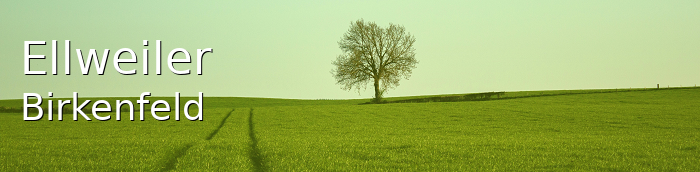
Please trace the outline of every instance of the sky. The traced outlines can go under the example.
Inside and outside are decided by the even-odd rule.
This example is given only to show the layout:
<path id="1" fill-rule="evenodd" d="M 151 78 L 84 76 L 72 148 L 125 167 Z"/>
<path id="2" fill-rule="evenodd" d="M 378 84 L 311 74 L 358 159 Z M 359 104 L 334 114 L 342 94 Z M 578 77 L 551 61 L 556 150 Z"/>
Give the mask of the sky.
<path id="1" fill-rule="evenodd" d="M 352 99 L 373 97 L 372 89 L 359 92 L 341 90 L 330 72 L 335 67 L 330 63 L 342 53 L 337 44 L 352 22 L 361 19 L 386 27 L 391 23 L 401 25 L 416 38 L 415 47 L 417 66 L 408 80 L 402 80 L 397 88 L 387 91 L 387 97 L 501 91 L 582 89 L 672 86 L 692 86 L 700 82 L 700 0 L 668 1 L 622 0 L 616 1 L 560 0 L 506 1 L 480 1 L 215 1 L 122 1 L 114 2 L 70 1 L 3 1 L 0 5 L 0 99 L 21 99 L 24 93 L 37 93 L 45 97 L 51 92 L 57 97 L 71 97 L 75 91 L 82 97 L 137 97 L 143 92 L 151 92 L 153 96 L 174 96 L 176 91 L 185 96 L 195 96 L 202 91 L 205 97 L 257 97 L 307 99 Z M 163 63 L 161 75 L 155 75 L 155 40 L 162 40 L 162 58 L 165 62 L 169 52 L 176 48 L 185 48 L 193 58 L 193 63 L 175 65 L 175 69 L 196 71 L 196 49 L 212 48 L 214 52 L 205 54 L 202 61 L 203 75 L 175 75 Z M 81 49 L 85 59 L 89 49 L 95 49 L 101 60 L 104 49 L 110 49 L 104 75 L 98 75 L 93 65 L 89 75 L 81 75 L 76 49 Z M 124 70 L 137 69 L 137 75 L 120 75 L 113 66 L 114 53 L 121 48 L 130 48 L 137 54 L 138 63 L 120 65 Z M 30 59 L 31 70 L 47 71 L 50 75 L 24 75 L 24 41 L 46 41 L 47 45 L 32 45 L 30 55 L 46 55 L 46 59 Z M 71 40 L 71 75 L 64 75 L 64 40 Z M 58 75 L 51 75 L 51 40 L 57 40 Z M 149 75 L 143 75 L 143 49 L 149 49 Z M 143 40 L 149 40 L 149 46 L 143 46 Z M 126 52 L 119 58 L 130 58 Z M 185 58 L 180 52 L 174 58 Z"/>

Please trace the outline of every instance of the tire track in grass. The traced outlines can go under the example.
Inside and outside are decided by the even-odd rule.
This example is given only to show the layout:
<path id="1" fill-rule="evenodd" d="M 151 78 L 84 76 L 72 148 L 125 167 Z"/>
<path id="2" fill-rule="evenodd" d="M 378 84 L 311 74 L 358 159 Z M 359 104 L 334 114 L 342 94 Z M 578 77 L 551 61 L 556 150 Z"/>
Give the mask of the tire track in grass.
<path id="1" fill-rule="evenodd" d="M 217 133 L 218 135 L 219 130 L 223 127 L 226 121 L 231 115 L 235 109 L 233 109 L 232 111 L 231 109 L 231 113 L 230 111 L 227 116 L 223 119 L 218 127 L 211 133 L 210 134 L 206 139 L 207 140 L 211 140 Z"/>
<path id="2" fill-rule="evenodd" d="M 249 153 L 249 156 L 253 164 L 254 170 L 255 171 L 257 172 L 266 171 L 266 167 L 265 167 L 263 162 L 263 158 L 258 147 L 258 141 L 256 137 L 254 131 L 253 114 L 253 110 L 251 107 L 248 120 L 249 128 L 249 136 L 251 141 Z"/>
<path id="3" fill-rule="evenodd" d="M 174 157 L 169 159 L 168 160 L 165 166 L 162 171 L 170 171 L 175 169 L 177 165 L 178 161 L 179 158 L 185 155 L 185 154 L 190 148 L 194 146 L 194 144 L 193 143 L 189 143 L 182 147 L 174 151 L 173 155 L 168 157 Z"/>
<path id="4" fill-rule="evenodd" d="M 173 156 L 168 156 L 173 158 L 168 159 L 166 164 L 162 171 L 170 171 L 175 170 L 176 166 L 177 168 L 178 159 L 184 156 L 189 149 L 195 145 L 194 142 L 191 142 L 182 147 L 181 148 L 174 151 Z M 221 122 L 220 125 L 204 140 L 211 140 L 219 131 L 224 125 L 226 120 L 230 117 L 235 110 L 233 108 Z"/>

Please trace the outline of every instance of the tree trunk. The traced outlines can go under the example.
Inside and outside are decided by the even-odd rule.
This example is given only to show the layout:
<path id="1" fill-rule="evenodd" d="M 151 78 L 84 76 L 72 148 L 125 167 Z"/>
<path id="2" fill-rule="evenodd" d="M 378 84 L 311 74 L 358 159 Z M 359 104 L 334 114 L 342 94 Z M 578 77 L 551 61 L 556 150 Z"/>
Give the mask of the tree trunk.
<path id="1" fill-rule="evenodd" d="M 382 95 L 380 94 L 379 85 L 379 79 L 376 79 L 375 77 L 374 81 L 374 85 L 375 95 L 374 102 L 376 103 L 380 103 L 381 101 L 381 97 Z"/>

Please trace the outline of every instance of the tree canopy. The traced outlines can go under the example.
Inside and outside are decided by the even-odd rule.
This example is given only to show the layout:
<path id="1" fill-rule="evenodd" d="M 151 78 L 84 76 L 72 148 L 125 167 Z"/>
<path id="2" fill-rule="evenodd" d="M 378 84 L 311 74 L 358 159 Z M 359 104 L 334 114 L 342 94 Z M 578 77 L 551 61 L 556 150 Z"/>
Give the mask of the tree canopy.
<path id="1" fill-rule="evenodd" d="M 415 58 L 415 49 L 413 46 L 416 40 L 410 33 L 406 32 L 403 26 L 391 24 L 386 28 L 382 28 L 373 22 L 366 22 L 362 19 L 351 23 L 350 29 L 346 32 L 338 44 L 343 53 L 335 58 L 337 59 L 331 63 L 337 67 L 331 72 L 342 89 L 349 90 L 356 89 L 359 93 L 361 89 L 365 89 L 369 83 L 373 83 L 375 93 L 374 102 L 379 103 L 385 92 L 388 89 L 397 87 L 401 78 L 408 79 L 412 72 L 418 62 Z"/>

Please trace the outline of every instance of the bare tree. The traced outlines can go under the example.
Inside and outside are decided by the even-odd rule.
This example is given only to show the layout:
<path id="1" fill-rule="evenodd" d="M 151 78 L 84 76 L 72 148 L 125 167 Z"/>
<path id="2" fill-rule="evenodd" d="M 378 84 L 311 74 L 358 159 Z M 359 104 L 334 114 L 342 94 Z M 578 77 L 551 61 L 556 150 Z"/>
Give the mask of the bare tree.
<path id="1" fill-rule="evenodd" d="M 399 80 L 402 78 L 408 79 L 412 72 L 418 62 L 415 58 L 415 50 L 413 46 L 415 39 L 410 33 L 405 32 L 405 27 L 398 25 L 390 24 L 388 28 L 382 28 L 378 26 L 373 22 L 366 22 L 362 19 L 352 23 L 349 29 L 338 43 L 343 54 L 339 55 L 336 60 L 332 62 L 337 68 L 331 71 L 341 88 L 347 90 L 357 89 L 358 94 L 362 88 L 366 89 L 368 83 L 373 82 L 375 94 L 373 102 L 380 103 L 385 91 L 390 88 L 394 88 L 399 85 Z"/>

